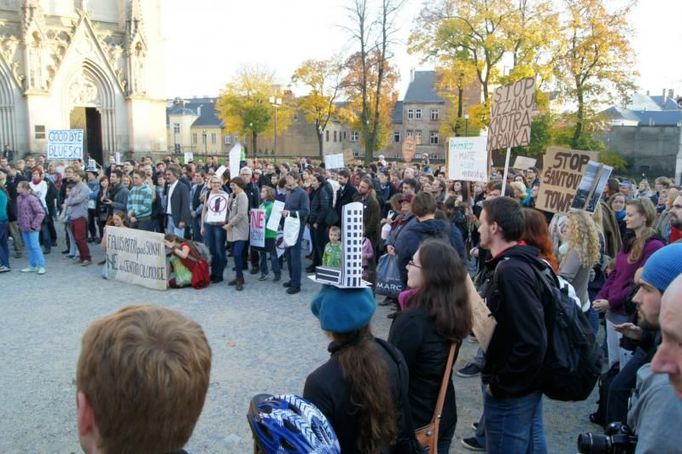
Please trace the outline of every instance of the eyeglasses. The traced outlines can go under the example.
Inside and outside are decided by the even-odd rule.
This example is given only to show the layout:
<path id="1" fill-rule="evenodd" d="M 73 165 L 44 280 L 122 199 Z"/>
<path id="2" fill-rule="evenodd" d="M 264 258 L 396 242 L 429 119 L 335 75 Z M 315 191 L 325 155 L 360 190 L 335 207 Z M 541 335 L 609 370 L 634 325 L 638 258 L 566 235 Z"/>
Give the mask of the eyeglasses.
<path id="1" fill-rule="evenodd" d="M 411 260 L 408 262 L 408 266 L 415 267 L 421 269 L 422 267 L 421 265 L 417 265 L 413 260 Z"/>

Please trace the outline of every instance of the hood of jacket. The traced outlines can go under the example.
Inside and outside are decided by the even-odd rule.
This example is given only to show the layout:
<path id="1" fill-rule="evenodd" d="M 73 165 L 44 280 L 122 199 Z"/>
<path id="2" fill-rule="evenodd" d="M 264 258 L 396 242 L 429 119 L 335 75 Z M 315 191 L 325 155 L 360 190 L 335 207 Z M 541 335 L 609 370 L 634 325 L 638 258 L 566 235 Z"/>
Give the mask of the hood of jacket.
<path id="1" fill-rule="evenodd" d="M 486 266 L 491 269 L 494 269 L 500 261 L 506 258 L 518 258 L 530 263 L 539 260 L 538 253 L 539 255 L 539 250 L 535 247 L 521 243 L 511 247 L 503 251 L 486 262 Z"/>

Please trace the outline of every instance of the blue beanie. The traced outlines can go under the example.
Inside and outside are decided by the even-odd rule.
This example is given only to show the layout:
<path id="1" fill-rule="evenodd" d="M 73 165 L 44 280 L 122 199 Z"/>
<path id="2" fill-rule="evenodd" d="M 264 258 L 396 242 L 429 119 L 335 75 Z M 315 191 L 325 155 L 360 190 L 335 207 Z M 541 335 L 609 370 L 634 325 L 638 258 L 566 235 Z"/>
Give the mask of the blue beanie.
<path id="1" fill-rule="evenodd" d="M 649 257 L 644 266 L 640 279 L 651 285 L 659 290 L 663 293 L 669 285 L 678 275 L 682 274 L 682 243 L 673 243 L 658 250 Z"/>
<path id="2" fill-rule="evenodd" d="M 320 321 L 321 328 L 326 331 L 338 333 L 348 333 L 368 325 L 376 309 L 376 304 L 370 288 L 339 288 L 325 284 L 315 297 L 311 303 L 311 311 Z"/>

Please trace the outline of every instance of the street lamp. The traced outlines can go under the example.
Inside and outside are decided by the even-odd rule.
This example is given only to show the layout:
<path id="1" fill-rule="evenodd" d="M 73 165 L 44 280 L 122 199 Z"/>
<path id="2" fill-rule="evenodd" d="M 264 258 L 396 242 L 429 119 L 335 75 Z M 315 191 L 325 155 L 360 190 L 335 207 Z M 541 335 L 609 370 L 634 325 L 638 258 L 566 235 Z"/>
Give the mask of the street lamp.
<path id="1" fill-rule="evenodd" d="M 274 107 L 274 135 L 273 148 L 273 152 L 276 156 L 277 144 L 277 113 L 278 109 L 282 104 L 282 99 L 277 97 L 271 96 L 269 99 L 270 104 Z"/>

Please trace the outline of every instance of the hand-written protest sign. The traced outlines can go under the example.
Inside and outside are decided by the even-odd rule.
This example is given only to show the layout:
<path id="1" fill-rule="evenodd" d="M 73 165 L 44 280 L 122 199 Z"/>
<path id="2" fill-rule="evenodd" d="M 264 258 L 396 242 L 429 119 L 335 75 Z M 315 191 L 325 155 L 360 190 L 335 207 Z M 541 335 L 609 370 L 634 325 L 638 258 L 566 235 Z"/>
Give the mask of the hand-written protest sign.
<path id="1" fill-rule="evenodd" d="M 333 154 L 325 155 L 324 157 L 325 169 L 329 170 L 332 169 L 341 169 L 345 167 L 344 162 L 344 153 L 339 153 L 337 154 Z"/>
<path id="2" fill-rule="evenodd" d="M 448 179 L 452 180 L 475 181 L 487 181 L 487 162 L 486 141 L 486 137 L 458 137 L 449 139 L 448 156 Z"/>
<path id="3" fill-rule="evenodd" d="M 525 146 L 530 144 L 531 120 L 532 112 L 535 108 L 535 78 L 526 78 L 509 85 L 499 87 L 494 91 L 488 135 L 487 150 L 490 151 L 510 147 Z"/>
<path id="4" fill-rule="evenodd" d="M 163 290 L 167 289 L 167 274 L 164 235 L 160 233 L 156 233 L 126 228 L 106 226 L 106 272 L 108 278 L 153 289 Z"/>
<path id="5" fill-rule="evenodd" d="M 83 129 L 74 129 L 72 130 L 49 130 L 48 137 L 47 160 L 77 160 L 83 158 Z"/>
<path id="6" fill-rule="evenodd" d="M 511 168 L 518 169 L 528 170 L 531 167 L 535 167 L 536 163 L 536 159 L 523 156 L 517 156 Z"/>
<path id="7" fill-rule="evenodd" d="M 230 179 L 234 178 L 239 176 L 240 166 L 240 162 L 243 148 L 241 144 L 235 144 L 229 153 L 229 163 Z"/>
<path id="8" fill-rule="evenodd" d="M 279 201 L 274 201 L 274 202 L 270 217 L 267 223 L 267 230 L 278 231 L 280 222 L 282 217 L 282 212 L 286 203 Z"/>
<path id="9" fill-rule="evenodd" d="M 252 209 L 251 212 L 250 235 L 250 245 L 254 247 L 258 247 L 265 248 L 266 211 L 262 209 Z"/>
<path id="10" fill-rule="evenodd" d="M 584 209 L 590 213 L 594 213 L 599 200 L 601 199 L 604 189 L 613 170 L 613 168 L 595 161 L 589 161 L 587 167 L 581 180 L 574 199 L 571 208 L 576 209 Z"/>
<path id="11" fill-rule="evenodd" d="M 184 160 L 185 164 L 190 163 L 188 162 L 193 162 L 194 158 L 193 156 L 193 152 L 184 152 Z"/>
<path id="12" fill-rule="evenodd" d="M 536 208 L 541 210 L 555 213 L 568 211 L 571 206 L 584 170 L 590 160 L 597 160 L 597 152 L 554 148 L 549 148 L 544 156 L 544 166 L 541 177 L 540 189 L 536 203 Z"/>

